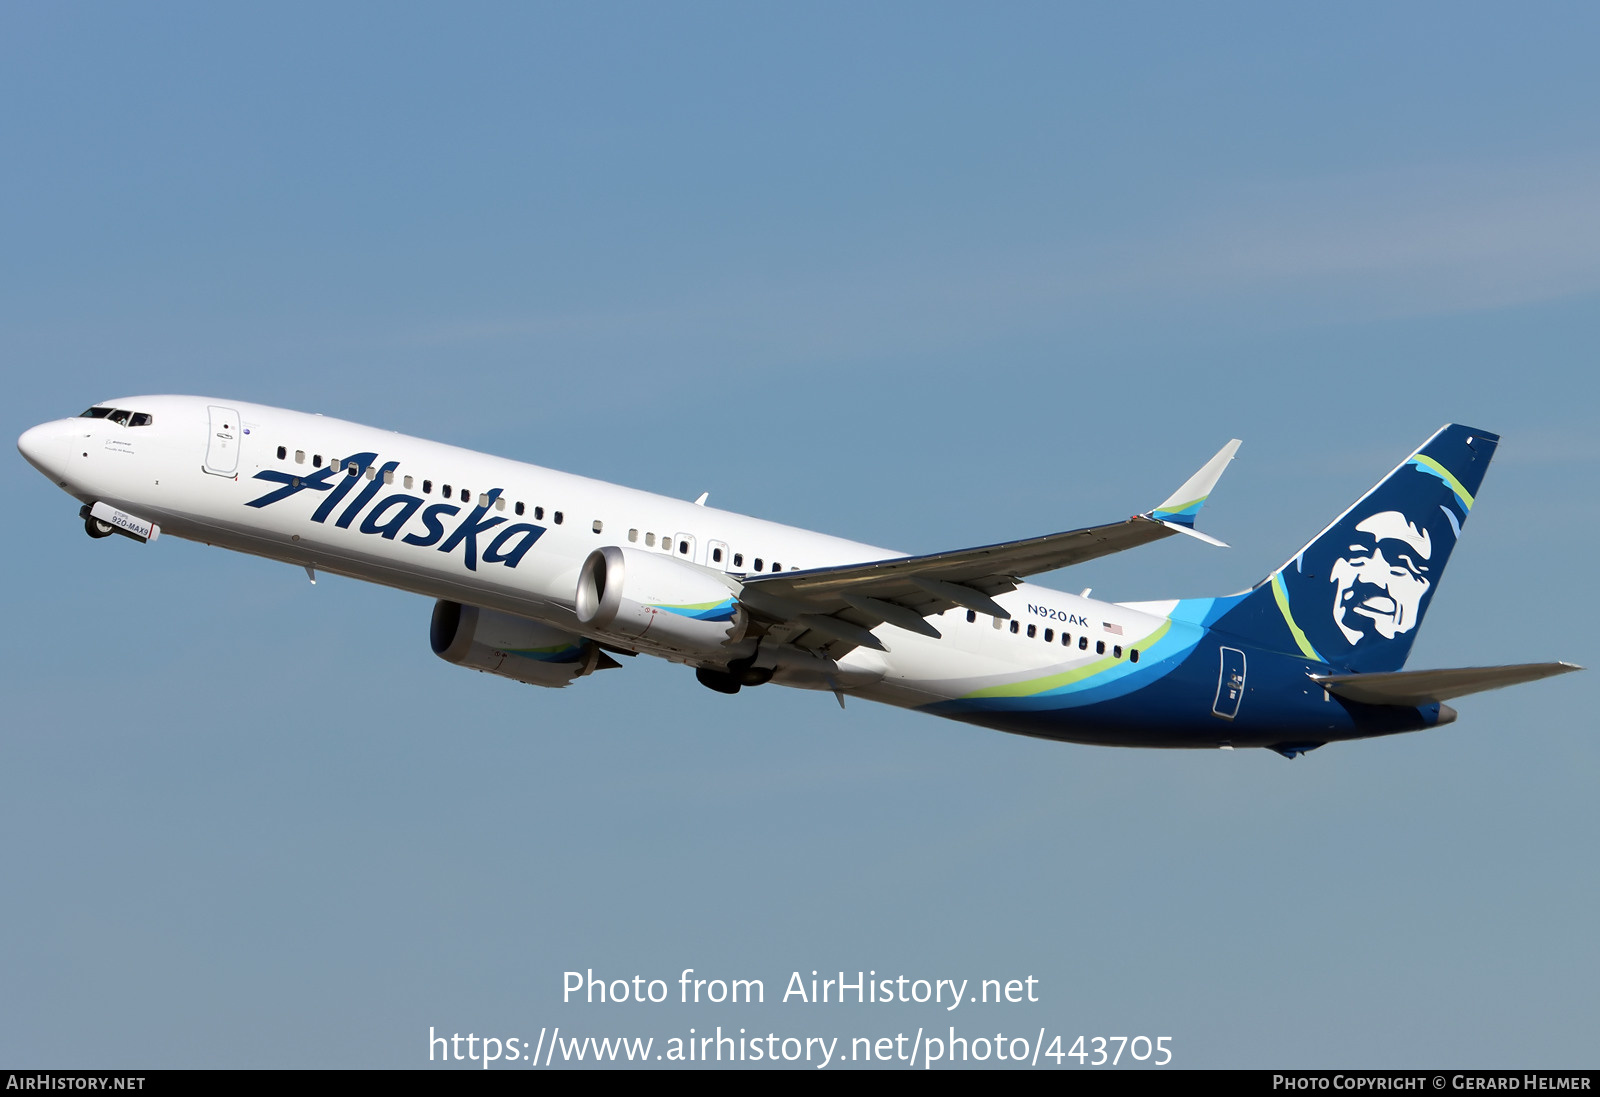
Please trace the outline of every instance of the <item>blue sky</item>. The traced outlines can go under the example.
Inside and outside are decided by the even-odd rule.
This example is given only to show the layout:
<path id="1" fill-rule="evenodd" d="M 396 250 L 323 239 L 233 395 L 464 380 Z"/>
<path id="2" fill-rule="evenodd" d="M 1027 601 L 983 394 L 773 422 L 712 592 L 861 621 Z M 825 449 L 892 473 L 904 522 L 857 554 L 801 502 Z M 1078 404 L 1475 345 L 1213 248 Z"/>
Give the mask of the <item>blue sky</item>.
<path id="1" fill-rule="evenodd" d="M 11 434 L 117 394 L 191 391 L 333 414 L 882 544 L 924 552 L 1115 519 L 1155 503 L 1230 436 L 1246 441 L 1201 522 L 1234 549 L 1165 542 L 1047 579 L 1118 600 L 1224 593 L 1257 581 L 1444 421 L 1470 422 L 1505 439 L 1410 665 L 1443 666 L 1558 659 L 1594 665 L 1600 184 L 1594 11 L 1579 5 L 1206 5 L 484 5 L 456 8 L 11 5 L 1 12 L 0 332 Z M 429 654 L 425 600 L 186 543 L 89 542 L 69 501 L 17 457 L 0 474 L 16 535 L 7 540 L 1 871 L 14 890 L 0 921 L 0 1062 L 32 1066 L 419 1066 L 428 1028 L 533 1039 L 539 1031 L 668 1037 L 721 1026 L 850 1038 L 941 1026 L 1063 1035 L 1169 1035 L 1182 1066 L 1593 1066 L 1597 821 L 1591 673 L 1466 699 L 1452 728 L 1325 749 L 1291 763 L 1265 752 L 1124 752 L 1025 740 L 886 708 L 775 688 L 716 696 L 680 668 L 647 661 L 552 692 L 467 674 Z M 1041 1002 L 976 1013 L 775 1003 L 792 970 L 1040 980 Z M 682 969 L 766 981 L 769 1003 L 750 1008 L 562 1005 L 562 971 L 675 979 Z"/>

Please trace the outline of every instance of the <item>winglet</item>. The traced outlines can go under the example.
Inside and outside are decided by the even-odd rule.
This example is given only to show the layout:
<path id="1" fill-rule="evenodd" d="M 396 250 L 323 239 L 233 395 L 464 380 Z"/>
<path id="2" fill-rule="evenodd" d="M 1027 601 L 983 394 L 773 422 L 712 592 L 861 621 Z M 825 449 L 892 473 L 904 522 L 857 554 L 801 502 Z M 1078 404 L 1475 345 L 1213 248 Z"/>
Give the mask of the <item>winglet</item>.
<path id="1" fill-rule="evenodd" d="M 1145 516 L 1153 520 L 1192 531 L 1196 515 L 1234 456 L 1241 443 L 1237 438 L 1226 444 L 1199 470 L 1192 476 L 1165 501 Z"/>

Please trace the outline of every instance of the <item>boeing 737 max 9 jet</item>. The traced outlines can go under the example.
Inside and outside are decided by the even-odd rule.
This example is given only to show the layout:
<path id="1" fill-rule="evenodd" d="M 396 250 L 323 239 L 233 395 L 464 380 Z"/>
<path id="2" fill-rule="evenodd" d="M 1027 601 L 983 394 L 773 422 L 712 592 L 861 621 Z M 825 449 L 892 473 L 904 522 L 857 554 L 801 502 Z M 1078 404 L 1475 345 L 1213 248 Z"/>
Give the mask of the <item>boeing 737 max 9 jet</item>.
<path id="1" fill-rule="evenodd" d="M 1179 534 L 1219 543 L 1194 529 L 1195 517 L 1240 443 L 1232 440 L 1161 505 L 1122 521 L 982 547 L 910 556 L 690 503 L 322 416 L 205 397 L 159 396 L 116 399 L 24 433 L 18 448 L 35 467 L 78 501 L 88 535 L 153 542 L 164 533 L 299 565 L 432 596 L 432 650 L 452 663 L 551 688 L 620 664 L 612 655 L 650 654 L 694 667 L 702 684 L 725 693 L 768 682 L 849 694 L 1020 734 L 1073 742 L 1142 747 L 1268 747 L 1290 757 L 1329 742 L 1429 728 L 1455 719 L 1449 698 L 1578 669 L 1564 662 L 1409 672 L 1401 669 L 1498 444 L 1498 436 L 1458 424 L 1443 427 L 1290 560 L 1248 591 L 1223 597 L 1112 604 L 1025 583 L 1023 578 Z"/>

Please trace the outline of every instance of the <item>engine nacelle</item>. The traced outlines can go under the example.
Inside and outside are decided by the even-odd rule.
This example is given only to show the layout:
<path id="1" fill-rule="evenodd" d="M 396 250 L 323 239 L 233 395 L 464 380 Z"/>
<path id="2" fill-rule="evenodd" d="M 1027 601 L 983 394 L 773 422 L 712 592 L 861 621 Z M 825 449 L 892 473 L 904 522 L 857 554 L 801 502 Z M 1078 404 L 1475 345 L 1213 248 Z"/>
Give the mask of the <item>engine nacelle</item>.
<path id="1" fill-rule="evenodd" d="M 697 656 L 717 656 L 742 639 L 748 626 L 748 612 L 737 602 L 738 583 L 715 571 L 670 557 L 617 546 L 606 546 L 591 553 L 581 569 L 575 600 L 577 620 L 596 631 Z"/>
<path id="2" fill-rule="evenodd" d="M 433 652 L 448 662 L 538 686 L 560 688 L 597 670 L 620 665 L 606 655 L 594 641 L 523 617 L 439 599 L 433 612 L 429 638 Z"/>

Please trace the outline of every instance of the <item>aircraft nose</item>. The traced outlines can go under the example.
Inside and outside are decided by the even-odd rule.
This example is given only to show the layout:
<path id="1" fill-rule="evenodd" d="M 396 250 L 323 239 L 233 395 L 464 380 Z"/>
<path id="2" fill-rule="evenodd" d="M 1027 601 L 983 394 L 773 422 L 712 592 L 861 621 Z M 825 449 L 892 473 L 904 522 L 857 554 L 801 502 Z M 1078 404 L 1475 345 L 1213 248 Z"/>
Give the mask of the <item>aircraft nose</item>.
<path id="1" fill-rule="evenodd" d="M 66 448 L 67 432 L 59 421 L 36 426 L 23 433 L 17 441 L 18 450 L 35 467 L 48 476 L 56 479 Z"/>

